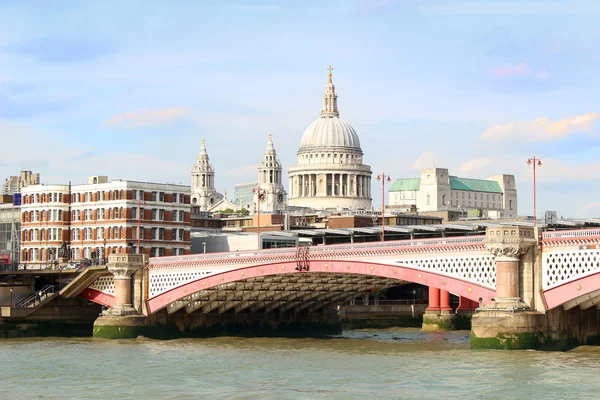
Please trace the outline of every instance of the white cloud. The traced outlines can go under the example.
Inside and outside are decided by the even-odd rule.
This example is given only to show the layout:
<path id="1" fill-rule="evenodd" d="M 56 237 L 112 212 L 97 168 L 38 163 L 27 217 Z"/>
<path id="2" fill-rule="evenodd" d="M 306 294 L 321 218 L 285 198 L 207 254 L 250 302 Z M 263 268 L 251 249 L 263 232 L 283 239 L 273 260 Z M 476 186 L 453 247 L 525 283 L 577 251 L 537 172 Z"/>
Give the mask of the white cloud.
<path id="1" fill-rule="evenodd" d="M 106 126 L 122 126 L 133 129 L 138 128 L 143 128 L 156 126 L 174 122 L 181 120 L 189 115 L 190 109 L 186 107 L 173 107 L 169 108 L 146 110 L 117 114 L 109 118 L 104 124 Z"/>
<path id="2" fill-rule="evenodd" d="M 491 76 L 497 79 L 524 78 L 529 78 L 537 80 L 544 80 L 550 78 L 550 72 L 543 70 L 534 68 L 527 63 L 524 62 L 519 64 L 513 65 L 507 64 L 499 66 L 493 67 L 490 71 Z"/>
<path id="3" fill-rule="evenodd" d="M 420 157 L 415 161 L 412 167 L 413 169 L 417 169 L 419 170 L 425 168 L 432 167 L 433 163 L 434 155 L 432 152 L 427 151 L 423 153 L 422 153 Z"/>
<path id="4" fill-rule="evenodd" d="M 479 173 L 483 168 L 491 165 L 492 161 L 488 158 L 484 159 L 474 159 L 463 162 L 459 167 L 459 171 L 462 173 Z"/>
<path id="5" fill-rule="evenodd" d="M 600 163 L 592 164 L 582 164 L 576 165 L 567 163 L 561 160 L 553 159 L 542 159 L 542 163 L 541 167 L 537 167 L 537 171 L 536 176 L 538 181 L 544 182 L 545 181 L 551 182 L 552 181 L 558 182 L 563 181 L 585 181 L 596 180 L 600 175 Z M 531 175 L 531 167 L 527 166 L 527 164 L 523 163 L 524 167 L 522 168 L 527 168 Z"/>
<path id="6" fill-rule="evenodd" d="M 494 125 L 483 132 L 481 139 L 486 141 L 495 142 L 509 140 L 515 138 L 522 140 L 541 142 L 554 141 L 575 134 L 582 134 L 595 135 L 593 128 L 600 115 L 598 112 L 591 112 L 586 114 L 567 117 L 559 120 L 553 120 L 546 117 L 542 117 L 532 121 L 520 121 Z"/>

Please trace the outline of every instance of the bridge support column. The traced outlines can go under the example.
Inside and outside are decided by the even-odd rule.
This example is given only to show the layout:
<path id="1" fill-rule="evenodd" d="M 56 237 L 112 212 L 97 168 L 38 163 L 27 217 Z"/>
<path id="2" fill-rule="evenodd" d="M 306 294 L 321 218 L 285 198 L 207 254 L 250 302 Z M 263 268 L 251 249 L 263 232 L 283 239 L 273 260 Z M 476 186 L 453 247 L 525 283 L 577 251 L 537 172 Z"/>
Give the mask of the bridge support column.
<path id="1" fill-rule="evenodd" d="M 142 314 L 143 310 L 135 308 L 132 293 L 132 276 L 144 268 L 148 260 L 147 255 L 131 254 L 111 254 L 109 257 L 107 267 L 114 277 L 115 287 L 115 303 L 113 307 L 104 311 L 100 317 L 94 322 L 94 336 L 110 338 L 123 338 L 138 337 L 137 332 L 140 327 L 146 326 L 148 322 L 148 318 Z"/>
<path id="2" fill-rule="evenodd" d="M 450 306 L 450 295 L 448 291 L 439 289 L 440 288 L 429 287 L 429 305 L 424 314 L 423 317 L 422 329 L 426 331 L 435 331 L 454 330 L 454 315 L 451 307 Z"/>
<path id="3" fill-rule="evenodd" d="M 544 324 L 544 314 L 534 311 L 521 299 L 519 290 L 520 278 L 520 258 L 537 244 L 537 235 L 534 228 L 517 226 L 501 226 L 487 228 L 485 246 L 495 257 L 496 267 L 496 296 L 491 303 L 486 304 L 475 313 L 472 320 L 472 348 L 489 348 L 522 349 L 535 348 Z"/>

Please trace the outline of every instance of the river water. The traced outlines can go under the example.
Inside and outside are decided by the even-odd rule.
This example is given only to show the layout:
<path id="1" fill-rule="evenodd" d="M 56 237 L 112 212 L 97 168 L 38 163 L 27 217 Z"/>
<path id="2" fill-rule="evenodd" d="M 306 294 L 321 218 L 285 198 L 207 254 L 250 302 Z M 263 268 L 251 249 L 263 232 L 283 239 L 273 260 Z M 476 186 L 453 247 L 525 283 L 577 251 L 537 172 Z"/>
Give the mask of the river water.
<path id="1" fill-rule="evenodd" d="M 88 338 L 69 339 L 61 338 L 0 340 L 0 399 L 339 399 L 600 399 L 600 347 L 582 347 L 569 352 L 501 351 L 470 350 L 470 332 L 426 333 L 416 329 L 378 330 L 348 331 L 338 338 L 322 339 L 233 338 L 229 337 L 164 341 L 143 339 L 113 341 Z"/>

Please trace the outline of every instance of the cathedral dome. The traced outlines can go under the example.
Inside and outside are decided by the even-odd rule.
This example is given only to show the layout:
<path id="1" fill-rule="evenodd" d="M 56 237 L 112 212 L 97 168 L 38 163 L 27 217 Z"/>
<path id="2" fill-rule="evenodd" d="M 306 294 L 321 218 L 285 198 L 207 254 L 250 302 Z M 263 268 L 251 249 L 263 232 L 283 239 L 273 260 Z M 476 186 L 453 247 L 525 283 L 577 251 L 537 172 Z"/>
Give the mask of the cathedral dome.
<path id="1" fill-rule="evenodd" d="M 323 116 L 312 123 L 307 127 L 301 139 L 300 148 L 301 152 L 326 148 L 340 148 L 360 150 L 360 142 L 357 134 L 353 127 L 344 120 L 336 116 Z"/>

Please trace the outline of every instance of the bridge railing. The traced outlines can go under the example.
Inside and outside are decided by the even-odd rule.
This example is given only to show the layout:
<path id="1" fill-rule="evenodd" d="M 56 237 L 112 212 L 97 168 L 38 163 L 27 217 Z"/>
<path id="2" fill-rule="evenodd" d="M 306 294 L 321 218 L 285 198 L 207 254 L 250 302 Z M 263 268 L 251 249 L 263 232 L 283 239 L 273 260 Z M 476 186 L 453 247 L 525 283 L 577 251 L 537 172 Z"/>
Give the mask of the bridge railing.
<path id="1" fill-rule="evenodd" d="M 329 252 L 336 252 L 340 251 L 369 249 L 370 250 L 411 247 L 433 246 L 444 245 L 470 245 L 483 243 L 485 236 L 481 235 L 471 236 L 448 237 L 425 239 L 414 239 L 394 241 L 378 242 L 365 242 L 348 244 L 332 245 L 324 245 L 310 246 L 310 254 Z M 296 248 L 285 248 L 261 250 L 198 254 L 182 256 L 155 257 L 150 259 L 150 265 L 171 262 L 184 262 L 221 259 L 236 257 L 248 257 L 295 254 Z"/>
<path id="2" fill-rule="evenodd" d="M 566 239 L 587 237 L 600 236 L 600 228 L 595 228 L 591 229 L 570 230 L 558 231 L 547 231 L 542 233 L 542 240 L 562 239 Z"/>

